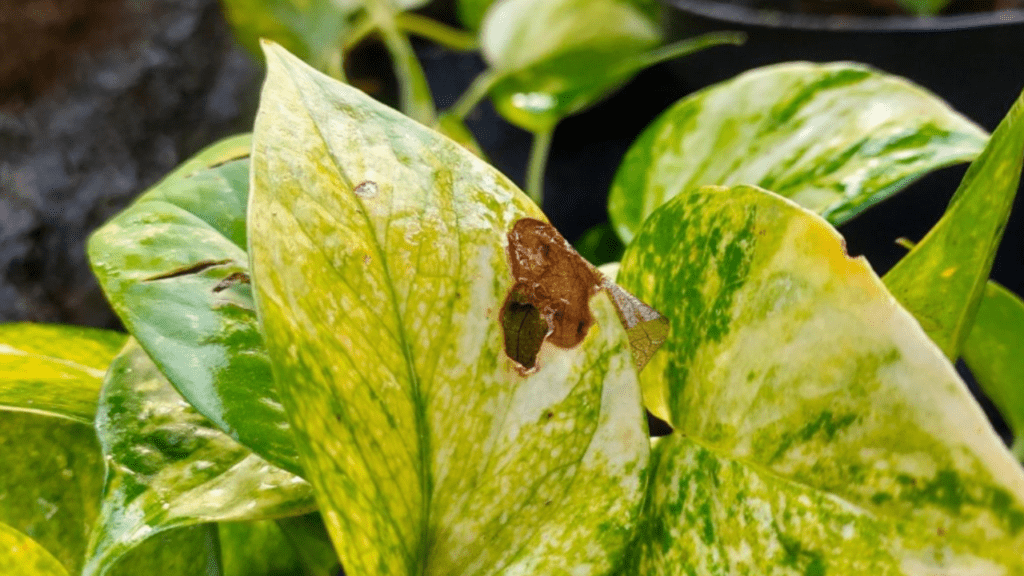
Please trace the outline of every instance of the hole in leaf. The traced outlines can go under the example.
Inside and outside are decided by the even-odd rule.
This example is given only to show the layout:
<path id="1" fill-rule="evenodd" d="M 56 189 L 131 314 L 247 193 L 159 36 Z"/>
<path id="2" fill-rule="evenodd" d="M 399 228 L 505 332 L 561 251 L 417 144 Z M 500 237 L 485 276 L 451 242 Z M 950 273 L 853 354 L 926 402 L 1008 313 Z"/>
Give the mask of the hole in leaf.
<path id="1" fill-rule="evenodd" d="M 673 428 L 666 422 L 655 416 L 648 411 L 646 411 L 649 433 L 650 438 L 667 436 L 673 432 Z"/>
<path id="2" fill-rule="evenodd" d="M 547 323 L 541 315 L 538 309 L 529 303 L 525 295 L 518 291 L 513 291 L 507 299 L 501 314 L 501 321 L 504 333 L 505 349 L 507 355 L 527 370 L 532 370 L 536 364 L 536 357 L 549 330 Z"/>

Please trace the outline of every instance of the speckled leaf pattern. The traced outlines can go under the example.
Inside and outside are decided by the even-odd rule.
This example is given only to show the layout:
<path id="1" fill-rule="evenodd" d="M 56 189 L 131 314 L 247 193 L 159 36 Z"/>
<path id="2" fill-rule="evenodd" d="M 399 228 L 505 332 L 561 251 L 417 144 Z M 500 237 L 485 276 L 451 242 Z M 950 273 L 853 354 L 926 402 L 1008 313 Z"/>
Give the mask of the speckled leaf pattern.
<path id="1" fill-rule="evenodd" d="M 963 346 L 962 357 L 983 390 L 996 406 L 1009 425 L 1016 439 L 1014 451 L 1019 460 L 1024 461 L 1024 300 L 1000 285 L 991 281 L 986 286 L 971 330 Z"/>
<path id="2" fill-rule="evenodd" d="M 924 329 L 950 359 L 956 359 L 973 321 L 1015 198 L 1024 164 L 1024 95 L 1022 95 L 996 129 L 982 154 L 972 163 L 944 215 L 920 242 L 886 274 L 884 279 L 887 287 L 905 307 L 913 313 Z"/>
<path id="3" fill-rule="evenodd" d="M 677 436 L 659 441 L 645 519 L 634 561 L 635 574 L 679 574 L 679 558 L 697 574 L 907 574 L 911 575 L 1018 574 L 1024 570 L 1024 474 L 998 438 L 955 371 L 906 310 L 900 308 L 864 260 L 847 257 L 840 236 L 821 218 L 763 189 L 739 187 L 707 187 L 676 197 L 651 216 L 624 255 L 617 281 L 672 320 L 668 341 L 641 376 L 645 399 L 655 414 L 671 423 Z"/>
<path id="4" fill-rule="evenodd" d="M 182 395 L 200 412 L 232 436 L 275 465 L 296 473 L 300 472 L 292 434 L 281 408 L 257 322 L 249 281 L 245 224 L 249 174 L 249 158 L 236 158 L 246 138 L 240 136 L 200 155 L 203 165 L 192 161 L 141 196 L 134 204 L 107 223 L 90 238 L 88 248 L 91 264 L 110 302 L 120 318 Z"/>
<path id="5" fill-rule="evenodd" d="M 68 576 L 67 572 L 58 560 L 36 542 L 24 534 L 0 522 L 0 574 L 24 576 Z"/>
<path id="6" fill-rule="evenodd" d="M 272 466 L 226 436 L 193 409 L 165 379 L 144 351 L 132 340 L 114 362 L 105 381 L 95 425 L 108 468 L 102 508 L 89 547 L 83 576 L 104 575 L 123 555 L 157 533 L 181 527 L 216 521 L 265 519 L 308 512 L 315 508 L 311 488 L 302 479 Z"/>
<path id="7" fill-rule="evenodd" d="M 503 176 L 464 149 L 355 90 L 320 75 L 274 44 L 265 46 L 269 69 L 255 128 L 249 238 L 257 304 L 284 404 L 299 438 L 302 460 L 345 570 L 353 574 L 606 574 L 627 540 L 639 507 L 648 446 L 628 342 L 607 292 L 601 289 L 585 300 L 595 320 L 576 347 L 564 349 L 544 341 L 529 373 L 505 354 L 500 316 L 514 282 L 505 247 L 513 227 L 522 217 L 543 218 L 537 208 Z"/>
<path id="8" fill-rule="evenodd" d="M 15 323 L 11 324 L 0 324 L 0 410 L 23 411 L 69 419 L 91 425 L 95 413 L 101 382 L 108 366 L 126 340 L 126 335 L 111 331 L 70 326 Z"/>
<path id="9" fill-rule="evenodd" d="M 905 80 L 853 63 L 818 64 L 795 62 L 760 68 L 682 99 L 653 122 L 627 152 L 610 189 L 609 214 L 617 232 L 628 243 L 649 214 L 671 198 L 704 185 L 757 185 L 789 198 L 838 225 L 932 170 L 975 158 L 986 144 L 986 133 L 929 92 Z"/>
<path id="10" fill-rule="evenodd" d="M 56 558 L 71 575 L 78 575 L 82 565 L 89 529 L 97 514 L 103 479 L 102 457 L 91 427 L 77 422 L 27 413 L 5 412 L 0 414 L 0 495 L 0 521 L 34 540 Z M 18 573 L 3 571 L 4 575 Z"/>

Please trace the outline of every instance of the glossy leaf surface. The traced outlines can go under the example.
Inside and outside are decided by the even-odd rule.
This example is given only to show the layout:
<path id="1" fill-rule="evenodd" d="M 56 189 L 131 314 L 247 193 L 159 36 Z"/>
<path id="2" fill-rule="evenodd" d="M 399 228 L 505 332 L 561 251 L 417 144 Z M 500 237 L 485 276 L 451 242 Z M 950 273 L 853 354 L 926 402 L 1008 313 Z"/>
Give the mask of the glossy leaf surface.
<path id="1" fill-rule="evenodd" d="M 900 303 L 913 313 L 927 333 L 951 359 L 956 359 L 969 332 L 1011 210 L 1024 166 L 1024 95 L 1022 95 L 996 129 L 982 154 L 972 163 L 944 215 L 920 242 L 885 275 L 886 285 Z"/>
<path id="2" fill-rule="evenodd" d="M 674 426 L 675 434 L 658 442 L 646 517 L 633 561 L 634 574 L 677 574 L 681 564 L 699 573 L 762 574 L 1013 574 L 1024 570 L 1024 473 L 997 437 L 956 372 L 907 311 L 898 306 L 864 260 L 847 257 L 839 235 L 821 218 L 762 189 L 739 187 L 707 187 L 679 196 L 652 214 L 624 255 L 617 280 L 671 318 L 670 338 L 641 376 L 648 408 Z"/>
<path id="3" fill-rule="evenodd" d="M 628 342 L 610 298 L 580 258 L 540 220 L 540 211 L 503 176 L 463 148 L 365 96 L 316 72 L 276 45 L 266 45 L 269 70 L 255 127 L 249 238 L 257 302 L 283 400 L 299 439 L 302 461 L 345 569 L 354 574 L 606 573 L 620 553 L 638 509 L 648 445 Z M 502 316 L 515 302 L 511 255 L 526 250 L 514 266 L 561 270 L 548 258 L 556 258 L 587 282 L 558 317 L 552 301 L 535 300 L 555 331 L 541 344 L 531 371 L 505 354 Z M 587 307 L 594 318 L 589 328 L 577 326 L 574 315 Z M 553 343 L 553 338 L 582 339 L 567 349 Z M 540 279 L 533 296 L 559 282 Z"/>
<path id="4" fill-rule="evenodd" d="M 217 149 L 200 154 L 208 169 L 193 161 L 142 195 L 134 204 L 103 226 L 90 239 L 88 249 L 92 266 L 114 310 L 172 383 L 197 410 L 234 438 L 278 466 L 299 474 L 293 436 L 282 411 L 257 322 L 249 281 L 245 230 L 249 159 L 234 159 L 242 142 L 236 140 L 221 153 Z"/>
<path id="5" fill-rule="evenodd" d="M 238 40 L 255 55 L 260 56 L 259 43 L 260 38 L 267 38 L 279 42 L 319 68 L 326 68 L 334 59 L 339 66 L 341 62 L 341 47 L 352 27 L 351 19 L 360 6 L 361 2 L 330 0 L 223 0 L 224 11 Z"/>
<path id="6" fill-rule="evenodd" d="M 610 189 L 609 214 L 618 234 L 628 243 L 649 214 L 673 197 L 705 185 L 758 184 L 824 216 L 836 226 L 892 194 L 931 170 L 974 159 L 986 144 L 986 133 L 929 92 L 905 80 L 861 65 L 845 63 L 817 64 L 797 62 L 760 68 L 683 98 L 652 123 L 628 151 Z"/>
<path id="7" fill-rule="evenodd" d="M 1024 300 L 1000 285 L 990 281 L 986 286 L 971 330 L 963 346 L 962 357 L 983 390 L 1000 411 L 1018 440 L 1017 457 L 1024 460 L 1024 446 L 1021 441 L 1024 431 Z"/>
<path id="8" fill-rule="evenodd" d="M 67 572 L 58 560 L 36 542 L 24 534 L 0 522 L 0 573 L 4 574 L 24 576 L 68 576 Z"/>
<path id="9" fill-rule="evenodd" d="M 88 560 L 83 575 L 104 575 L 126 553 L 158 533 L 182 527 L 217 521 L 265 519 L 307 512 L 314 508 L 310 486 L 298 477 L 270 465 L 231 439 L 195 411 L 172 387 L 141 348 L 132 342 L 113 363 L 104 385 L 95 425 L 108 466 L 102 509 L 89 547 Z"/>
<path id="10" fill-rule="evenodd" d="M 562 118 L 582 110 L 600 100 L 641 70 L 663 59 L 680 55 L 720 43 L 738 41 L 734 35 L 710 35 L 684 41 L 655 52 L 662 39 L 656 23 L 645 10 L 626 0 L 503 0 L 488 11 L 480 32 L 482 52 L 491 69 L 487 73 L 493 76 L 490 92 L 496 109 L 510 122 L 531 132 L 548 132 Z"/>
<path id="11" fill-rule="evenodd" d="M 69 419 L 91 425 L 94 417 L 102 379 L 109 364 L 126 340 L 125 334 L 105 330 L 68 326 L 16 323 L 12 324 L 0 324 L 0 410 L 23 411 Z"/>

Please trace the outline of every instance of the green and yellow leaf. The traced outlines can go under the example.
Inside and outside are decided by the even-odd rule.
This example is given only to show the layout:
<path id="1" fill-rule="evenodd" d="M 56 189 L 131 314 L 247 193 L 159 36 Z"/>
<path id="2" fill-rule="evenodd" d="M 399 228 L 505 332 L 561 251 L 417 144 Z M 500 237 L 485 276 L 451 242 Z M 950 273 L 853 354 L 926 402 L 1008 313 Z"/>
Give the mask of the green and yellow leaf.
<path id="1" fill-rule="evenodd" d="M 124 334 L 111 331 L 80 327 L 21 323 L 0 324 L 0 410 L 22 411 L 64 418 L 91 425 L 95 414 L 101 383 L 107 368 L 127 338 Z"/>
<path id="2" fill-rule="evenodd" d="M 987 134 L 934 95 L 904 79 L 857 64 L 845 63 L 817 64 L 797 62 L 759 68 L 682 99 L 653 122 L 628 151 L 613 182 L 609 198 L 609 214 L 617 232 L 628 243 L 652 211 L 674 197 L 705 185 L 755 185 L 769 189 L 827 217 L 836 226 L 885 198 L 932 170 L 974 159 L 985 145 Z"/>
<path id="3" fill-rule="evenodd" d="M 641 376 L 645 400 L 653 412 L 673 425 L 675 434 L 658 442 L 644 521 L 631 560 L 634 574 L 678 574 L 681 561 L 697 573 L 760 574 L 1014 574 L 1024 572 L 1024 473 L 1001 442 L 951 365 L 909 314 L 897 304 L 864 260 L 847 257 L 840 236 L 821 218 L 776 195 L 751 187 L 706 187 L 679 195 L 651 215 L 624 255 L 617 280 L 671 319 L 668 341 Z"/>
<path id="4" fill-rule="evenodd" d="M 618 560 L 640 506 L 648 446 L 629 343 L 600 277 L 543 220 L 539 210 L 503 176 L 458 145 L 356 91 L 317 73 L 276 45 L 265 46 L 269 69 L 255 128 L 249 236 L 256 300 L 282 399 L 297 435 L 302 461 L 345 569 L 354 574 L 475 574 L 546 573 L 605 574 Z M 539 341 L 531 330 L 503 320 L 515 315 L 546 323 L 551 333 Z"/>
<path id="5" fill-rule="evenodd" d="M 924 329 L 950 359 L 956 359 L 973 323 L 1018 187 L 1024 162 L 1024 94 L 1022 94 L 993 134 L 982 154 L 972 163 L 944 215 L 919 243 L 884 276 L 886 285 L 900 303 L 914 314 Z"/>
<path id="6" fill-rule="evenodd" d="M 295 473 L 300 473 L 294 439 L 280 404 L 256 316 L 249 280 L 245 225 L 249 183 L 249 163 L 245 135 L 214 145 L 138 198 L 135 203 L 97 230 L 87 243 L 91 265 L 116 313 L 177 390 L 200 412 L 228 434 L 274 464 Z"/>
<path id="7" fill-rule="evenodd" d="M 96 426 L 108 467 L 101 510 L 88 549 L 83 576 L 102 576 L 118 563 L 123 556 L 159 533 L 210 522 L 267 519 L 304 513 L 315 509 L 311 487 L 298 477 L 274 467 L 235 442 L 195 411 L 172 387 L 141 348 L 131 341 L 113 363 L 104 384 Z"/>

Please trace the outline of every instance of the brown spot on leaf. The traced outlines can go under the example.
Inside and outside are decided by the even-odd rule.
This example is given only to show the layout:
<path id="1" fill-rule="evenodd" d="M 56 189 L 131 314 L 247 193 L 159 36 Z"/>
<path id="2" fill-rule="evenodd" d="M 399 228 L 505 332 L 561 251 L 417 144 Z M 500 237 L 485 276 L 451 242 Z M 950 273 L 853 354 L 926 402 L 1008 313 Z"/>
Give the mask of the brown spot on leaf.
<path id="1" fill-rule="evenodd" d="M 363 181 L 354 188 L 355 194 L 363 198 L 371 198 L 377 195 L 378 191 L 378 185 L 372 181 Z"/>
<path id="2" fill-rule="evenodd" d="M 589 299 L 601 289 L 607 290 L 628 336 L 637 368 L 642 368 L 666 338 L 669 323 L 662 315 L 633 296 L 608 279 L 576 252 L 554 227 L 532 217 L 518 220 L 508 235 L 507 255 L 515 282 L 503 306 L 500 317 L 504 331 L 506 354 L 528 371 L 535 369 L 536 357 L 544 340 L 565 349 L 574 347 L 584 340 L 594 320 L 589 307 Z"/>
<path id="3" fill-rule="evenodd" d="M 218 293 L 236 284 L 250 284 L 250 278 L 245 272 L 234 272 L 219 282 L 212 290 L 214 293 Z"/>
<path id="4" fill-rule="evenodd" d="M 602 285 L 602 276 L 567 243 L 554 227 L 537 219 L 525 218 L 518 221 L 508 235 L 507 254 L 515 283 L 502 310 L 501 319 L 505 334 L 506 354 L 527 369 L 532 369 L 541 345 L 545 339 L 562 348 L 572 348 L 584 339 L 593 320 L 589 307 L 589 299 Z"/>

